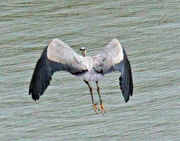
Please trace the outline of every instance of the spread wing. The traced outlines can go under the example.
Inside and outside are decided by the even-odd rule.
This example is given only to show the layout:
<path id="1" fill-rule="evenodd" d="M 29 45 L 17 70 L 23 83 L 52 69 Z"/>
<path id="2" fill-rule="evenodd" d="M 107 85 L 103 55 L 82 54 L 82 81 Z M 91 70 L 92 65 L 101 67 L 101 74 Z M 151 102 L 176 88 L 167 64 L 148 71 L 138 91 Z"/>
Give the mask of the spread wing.
<path id="1" fill-rule="evenodd" d="M 86 67 L 81 63 L 83 59 L 83 57 L 78 55 L 73 49 L 60 40 L 58 39 L 53 39 L 53 40 L 44 50 L 39 60 L 38 60 L 33 73 L 29 88 L 29 95 L 32 95 L 32 97 L 34 100 L 39 99 L 39 98 L 44 92 L 47 88 L 52 78 L 51 77 L 55 71 L 66 71 L 72 74 L 80 74 L 86 71 Z"/>
<path id="2" fill-rule="evenodd" d="M 113 71 L 117 71 L 121 72 L 121 76 L 119 78 L 119 82 L 120 88 L 124 97 L 125 102 L 128 102 L 129 98 L 129 96 L 132 96 L 133 92 L 133 81 L 132 77 L 131 66 L 124 49 L 121 45 L 117 39 L 113 39 L 106 47 L 104 47 L 102 52 L 95 56 L 93 56 L 94 62 L 94 68 L 96 71 L 104 73 L 104 74 L 109 73 Z"/>

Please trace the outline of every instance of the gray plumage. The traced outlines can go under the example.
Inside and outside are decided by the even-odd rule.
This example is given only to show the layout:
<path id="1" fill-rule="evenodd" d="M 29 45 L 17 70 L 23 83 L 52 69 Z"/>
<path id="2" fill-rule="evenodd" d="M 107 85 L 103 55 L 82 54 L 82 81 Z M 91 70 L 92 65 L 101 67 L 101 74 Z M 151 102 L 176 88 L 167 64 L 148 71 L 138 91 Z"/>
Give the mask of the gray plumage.
<path id="1" fill-rule="evenodd" d="M 132 96 L 133 92 L 133 83 L 130 63 L 128 59 L 125 51 L 117 39 L 113 39 L 100 53 L 92 57 L 88 56 L 81 56 L 76 53 L 73 49 L 59 39 L 55 38 L 44 50 L 41 56 L 36 65 L 31 81 L 29 89 L 29 93 L 34 100 L 39 99 L 40 95 L 42 95 L 50 83 L 52 74 L 57 71 L 66 71 L 70 73 L 80 79 L 87 81 L 95 81 L 97 82 L 103 78 L 105 74 L 109 73 L 113 71 L 117 71 L 121 72 L 121 76 L 119 78 L 120 89 L 121 89 L 126 103 L 129 99 L 129 96 Z"/>

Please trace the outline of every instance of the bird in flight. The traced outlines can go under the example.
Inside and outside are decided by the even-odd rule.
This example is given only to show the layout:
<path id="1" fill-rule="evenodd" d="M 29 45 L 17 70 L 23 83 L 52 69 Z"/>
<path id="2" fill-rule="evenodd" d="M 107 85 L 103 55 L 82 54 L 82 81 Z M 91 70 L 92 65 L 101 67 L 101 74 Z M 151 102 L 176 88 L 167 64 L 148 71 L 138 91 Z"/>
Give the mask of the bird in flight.
<path id="1" fill-rule="evenodd" d="M 100 91 L 98 84 L 98 81 L 102 79 L 105 74 L 115 71 L 119 71 L 121 74 L 119 78 L 119 83 L 125 102 L 128 102 L 129 98 L 133 93 L 133 81 L 132 77 L 131 66 L 125 51 L 117 39 L 113 39 L 107 46 L 106 45 L 100 53 L 96 55 L 91 57 L 86 55 L 86 49 L 83 47 L 79 49 L 83 56 L 77 54 L 72 48 L 59 39 L 55 38 L 49 44 L 44 50 L 41 55 L 40 59 L 38 60 L 33 73 L 29 88 L 29 93 L 36 102 L 47 88 L 50 83 L 52 74 L 57 71 L 66 71 L 70 73 L 78 78 L 82 80 L 88 85 L 90 92 L 92 100 L 92 106 L 97 114 L 97 110 L 101 110 L 103 114 L 106 112 L 101 98 Z M 98 95 L 99 95 L 100 107 L 97 106 L 97 103 L 94 103 L 93 92 L 91 87 L 88 81 L 92 81 L 96 82 Z"/>

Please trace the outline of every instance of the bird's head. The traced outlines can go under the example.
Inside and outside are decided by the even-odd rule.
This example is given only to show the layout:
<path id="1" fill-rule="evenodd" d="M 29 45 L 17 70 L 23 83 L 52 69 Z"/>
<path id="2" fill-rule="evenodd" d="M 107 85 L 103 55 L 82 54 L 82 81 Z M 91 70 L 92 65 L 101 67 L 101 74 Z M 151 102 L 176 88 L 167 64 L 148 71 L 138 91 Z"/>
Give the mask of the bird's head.
<path id="1" fill-rule="evenodd" d="M 80 51 L 85 58 L 86 55 L 86 51 L 85 47 L 81 47 L 79 51 Z"/>

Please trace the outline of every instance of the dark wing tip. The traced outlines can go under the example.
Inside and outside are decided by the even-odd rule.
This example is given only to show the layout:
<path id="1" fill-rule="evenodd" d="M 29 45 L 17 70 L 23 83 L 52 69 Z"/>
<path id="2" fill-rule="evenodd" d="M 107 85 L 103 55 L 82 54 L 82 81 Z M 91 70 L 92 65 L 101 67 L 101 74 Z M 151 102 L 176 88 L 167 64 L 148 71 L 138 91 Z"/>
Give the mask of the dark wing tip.
<path id="1" fill-rule="evenodd" d="M 30 93 L 29 95 L 31 95 L 33 100 L 35 101 L 40 99 L 38 98 L 40 97 L 39 94 Z"/>
<path id="2" fill-rule="evenodd" d="M 129 101 L 129 96 L 132 96 L 133 94 L 133 81 L 132 77 L 131 66 L 126 54 L 124 50 L 123 49 L 124 56 L 123 63 L 122 61 L 123 65 L 122 70 L 123 68 L 123 70 L 119 79 L 120 83 L 120 88 L 122 91 L 123 96 L 126 103 Z"/>
<path id="3" fill-rule="evenodd" d="M 127 69 L 125 69 L 123 74 L 121 74 L 121 76 L 119 80 L 120 80 L 120 88 L 122 91 L 123 96 L 126 103 L 129 101 L 129 96 L 132 96 L 133 94 L 133 84 L 131 70 L 130 70 L 126 68 Z"/>
<path id="4" fill-rule="evenodd" d="M 38 60 L 35 68 L 34 71 L 30 84 L 29 89 L 29 96 L 30 94 L 35 101 L 39 99 L 40 97 L 40 95 L 42 95 L 50 83 L 52 74 L 49 64 L 49 60 L 48 60 L 46 55 L 47 47 L 43 52 L 40 59 Z"/>

